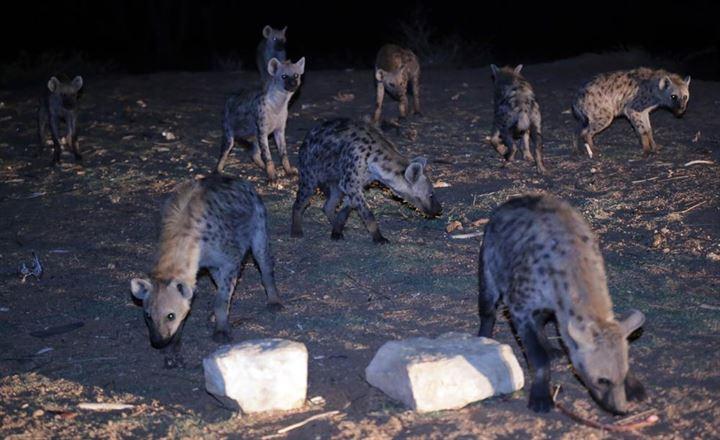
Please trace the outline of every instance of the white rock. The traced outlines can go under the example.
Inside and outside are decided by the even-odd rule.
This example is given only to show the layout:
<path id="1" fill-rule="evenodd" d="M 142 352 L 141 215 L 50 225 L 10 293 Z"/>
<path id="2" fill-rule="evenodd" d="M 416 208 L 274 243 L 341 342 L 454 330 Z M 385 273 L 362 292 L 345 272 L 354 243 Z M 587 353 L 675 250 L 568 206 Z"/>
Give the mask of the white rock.
<path id="1" fill-rule="evenodd" d="M 203 360 L 206 390 L 220 400 L 238 407 L 246 413 L 275 410 L 289 410 L 303 406 L 306 398 L 307 387 L 308 353 L 304 344 L 287 340 L 274 338 L 247 341 L 239 344 L 222 346 Z"/>
<path id="2" fill-rule="evenodd" d="M 500 394 L 512 393 L 524 387 L 524 375 L 511 347 L 491 339 L 458 333 L 447 333 L 435 339 L 417 338 L 387 342 L 378 351 L 366 370 L 366 380 L 392 398 L 419 412 L 423 412 L 462 408 L 467 404 Z"/>

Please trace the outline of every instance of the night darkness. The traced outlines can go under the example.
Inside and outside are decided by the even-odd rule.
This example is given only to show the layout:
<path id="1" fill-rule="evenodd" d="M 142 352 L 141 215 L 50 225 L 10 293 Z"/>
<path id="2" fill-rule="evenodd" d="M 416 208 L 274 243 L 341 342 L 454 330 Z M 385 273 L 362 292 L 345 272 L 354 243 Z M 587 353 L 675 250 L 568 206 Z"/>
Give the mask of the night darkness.
<path id="1" fill-rule="evenodd" d="M 464 67 L 500 63 L 529 63 L 553 60 L 583 53 L 638 49 L 688 66 L 696 77 L 719 78 L 718 59 L 719 34 L 713 1 L 673 2 L 636 2 L 611 0 L 595 3 L 508 2 L 504 1 L 468 4 L 460 1 L 430 2 L 405 1 L 389 2 L 288 2 L 276 1 L 246 2 L 230 1 L 196 2 L 184 0 L 107 2 L 70 0 L 63 2 L 19 2 L 7 13 L 0 31 L 4 43 L 0 59 L 5 67 L 20 66 L 28 71 L 60 63 L 60 59 L 79 58 L 100 70 L 136 73 L 164 70 L 217 70 L 254 67 L 254 53 L 263 25 L 288 26 L 289 53 L 294 59 L 305 55 L 313 68 L 371 67 L 376 49 L 383 43 L 393 41 L 406 44 L 424 56 L 424 64 L 445 67 Z"/>

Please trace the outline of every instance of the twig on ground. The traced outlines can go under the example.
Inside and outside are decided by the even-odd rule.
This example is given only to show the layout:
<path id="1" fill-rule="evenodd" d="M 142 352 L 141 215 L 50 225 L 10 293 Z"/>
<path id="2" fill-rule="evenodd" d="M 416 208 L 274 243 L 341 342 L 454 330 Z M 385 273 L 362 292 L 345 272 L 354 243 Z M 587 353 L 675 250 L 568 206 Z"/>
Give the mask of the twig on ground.
<path id="1" fill-rule="evenodd" d="M 637 180 L 630 182 L 633 184 L 637 184 L 645 182 L 650 181 L 656 180 L 660 178 L 660 176 L 656 176 L 654 177 L 645 179 Z"/>
<path id="2" fill-rule="evenodd" d="M 702 201 L 682 211 L 680 211 L 680 214 L 684 214 L 706 203 L 706 201 Z"/>
<path id="3" fill-rule="evenodd" d="M 465 239 L 477 237 L 484 235 L 484 232 L 472 232 L 474 233 L 459 234 L 455 235 L 451 235 L 452 240 L 453 239 Z"/>
<path id="4" fill-rule="evenodd" d="M 685 168 L 686 167 L 698 164 L 705 164 L 710 165 L 714 164 L 714 162 L 709 160 L 693 160 L 684 164 Z"/>
<path id="5" fill-rule="evenodd" d="M 131 409 L 136 406 L 131 404 L 117 403 L 102 403 L 84 402 L 77 405 L 79 409 L 94 411 L 111 411 L 120 410 Z"/>
<path id="6" fill-rule="evenodd" d="M 301 427 L 313 421 L 320 419 L 334 416 L 341 413 L 337 410 L 332 410 L 334 411 L 330 411 L 323 413 L 317 414 L 306 419 L 302 421 L 286 427 L 281 429 L 277 431 L 277 434 L 284 434 L 291 431 Z"/>

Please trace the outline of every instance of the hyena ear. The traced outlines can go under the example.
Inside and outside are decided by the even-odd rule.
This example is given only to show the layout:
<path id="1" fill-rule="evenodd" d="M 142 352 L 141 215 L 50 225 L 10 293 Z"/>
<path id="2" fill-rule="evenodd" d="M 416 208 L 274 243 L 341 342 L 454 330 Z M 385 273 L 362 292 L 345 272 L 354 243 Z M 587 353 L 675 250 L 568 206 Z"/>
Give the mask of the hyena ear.
<path id="1" fill-rule="evenodd" d="M 663 76 L 659 81 L 658 86 L 660 90 L 664 90 L 667 88 L 671 81 L 669 77 L 667 76 Z"/>
<path id="2" fill-rule="evenodd" d="M 131 291 L 133 296 L 140 301 L 144 301 L 149 295 L 152 289 L 152 286 L 151 282 L 145 279 L 137 278 L 131 279 Z"/>
<path id="3" fill-rule="evenodd" d="M 645 323 L 645 315 L 641 312 L 637 310 L 632 310 L 628 316 L 619 323 L 626 338 Z"/>
<path id="4" fill-rule="evenodd" d="M 72 84 L 76 92 L 80 90 L 83 86 L 83 79 L 82 77 L 78 75 L 73 79 Z"/>
<path id="5" fill-rule="evenodd" d="M 47 84 L 48 89 L 52 92 L 55 92 L 60 82 L 54 75 L 53 77 L 51 77 Z"/>
<path id="6" fill-rule="evenodd" d="M 305 66 L 305 58 L 303 57 L 295 63 L 296 65 L 300 70 L 300 75 L 304 74 Z"/>
<path id="7" fill-rule="evenodd" d="M 491 69 L 493 78 L 494 77 L 496 77 L 499 70 L 499 67 L 497 65 L 493 64 L 491 64 Z"/>
<path id="8" fill-rule="evenodd" d="M 384 73 L 386 73 L 381 69 L 376 69 L 375 72 L 375 78 L 378 82 L 382 82 L 384 77 Z"/>
<path id="9" fill-rule="evenodd" d="M 523 64 L 519 64 L 514 68 L 514 72 L 516 75 L 520 73 L 523 67 Z"/>
<path id="10" fill-rule="evenodd" d="M 273 58 L 268 61 L 267 69 L 268 73 L 272 76 L 275 76 L 280 66 L 281 62 L 276 58 Z"/>
<path id="11" fill-rule="evenodd" d="M 686 86 L 689 86 L 691 81 L 691 76 L 689 75 L 684 78 L 684 83 L 685 81 Z"/>
<path id="12" fill-rule="evenodd" d="M 263 29 L 262 33 L 264 38 L 266 39 L 270 37 L 272 30 L 271 26 L 267 25 L 263 28 Z"/>
<path id="13" fill-rule="evenodd" d="M 172 282 L 180 295 L 188 301 L 192 299 L 194 293 L 192 289 L 185 282 L 177 280 L 173 280 Z"/>
<path id="14" fill-rule="evenodd" d="M 413 163 L 417 163 L 420 164 L 423 169 L 425 168 L 427 164 L 427 160 L 426 158 L 422 156 L 419 156 L 414 158 L 410 161 Z"/>
<path id="15" fill-rule="evenodd" d="M 423 165 L 417 162 L 412 161 L 408 166 L 405 171 L 404 176 L 409 183 L 414 184 L 418 181 L 419 176 L 423 173 Z"/>
<path id="16" fill-rule="evenodd" d="M 568 323 L 568 333 L 573 340 L 577 343 L 580 348 L 592 347 L 594 343 L 591 333 L 588 328 L 582 328 L 578 325 L 576 321 L 571 319 Z M 593 324 L 588 323 L 588 326 Z"/>
<path id="17" fill-rule="evenodd" d="M 286 35 L 287 27 L 286 25 L 281 31 L 282 36 L 284 37 Z"/>

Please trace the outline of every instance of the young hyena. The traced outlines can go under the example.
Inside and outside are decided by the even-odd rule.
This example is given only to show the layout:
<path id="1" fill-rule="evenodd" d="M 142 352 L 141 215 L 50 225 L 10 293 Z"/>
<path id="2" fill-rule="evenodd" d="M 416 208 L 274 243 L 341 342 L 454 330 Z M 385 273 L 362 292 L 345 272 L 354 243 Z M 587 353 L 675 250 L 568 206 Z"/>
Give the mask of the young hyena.
<path id="1" fill-rule="evenodd" d="M 398 100 L 400 117 L 403 118 L 407 116 L 408 99 L 407 95 L 410 90 L 413 95 L 413 112 L 420 115 L 420 66 L 417 57 L 412 51 L 393 44 L 385 44 L 378 52 L 375 65 L 376 95 L 376 106 L 372 120 L 376 125 L 380 121 L 384 96 L 385 91 L 394 99 Z"/>
<path id="2" fill-rule="evenodd" d="M 593 137 L 608 127 L 617 116 L 624 116 L 629 120 L 639 137 L 645 156 L 658 151 L 658 147 L 654 141 L 649 114 L 659 107 L 669 108 L 678 118 L 683 115 L 688 105 L 689 95 L 690 75 L 684 78 L 664 70 L 652 70 L 645 67 L 631 70 L 611 72 L 598 75 L 581 87 L 573 105 L 573 112 L 579 123 L 575 145 L 581 152 L 585 151 L 592 159 L 594 147 Z"/>
<path id="3" fill-rule="evenodd" d="M 299 150 L 300 178 L 296 200 L 293 207 L 291 236 L 302 237 L 302 215 L 316 189 L 320 188 L 326 197 L 324 211 L 333 227 L 331 238 L 335 240 L 344 238 L 342 232 L 351 209 L 356 209 L 376 243 L 388 243 L 381 234 L 378 225 L 364 198 L 363 189 L 375 180 L 387 186 L 397 195 L 432 217 L 440 215 L 442 210 L 441 206 L 434 196 L 432 183 L 425 174 L 426 159 L 420 157 L 410 160 L 406 158 L 373 126 L 344 119 L 335 119 L 324 123 L 312 129 L 305 138 Z M 341 208 L 337 212 L 337 207 L 342 202 Z"/>
<path id="4" fill-rule="evenodd" d="M 521 75 L 522 65 L 518 65 L 514 68 L 506 67 L 500 68 L 493 64 L 491 67 L 494 84 L 494 116 L 492 136 L 490 142 L 498 153 L 504 157 L 507 162 L 513 161 L 517 150 L 515 143 L 515 137 L 521 137 L 523 153 L 526 160 L 533 160 L 530 147 L 531 139 L 534 149 L 536 166 L 538 173 L 543 173 L 547 170 L 544 165 L 542 153 L 543 149 L 541 129 L 541 117 L 540 108 L 535 98 L 533 89 L 529 82 Z"/>
<path id="5" fill-rule="evenodd" d="M 644 399 L 644 388 L 629 370 L 627 337 L 644 323 L 644 314 L 633 310 L 628 318 L 618 322 L 613 314 L 603 261 L 596 238 L 584 218 L 566 203 L 554 197 L 545 195 L 529 195 L 510 200 L 495 211 L 485 229 L 484 240 L 480 253 L 479 276 L 479 294 L 480 336 L 491 337 L 499 301 L 505 303 L 524 347 L 530 367 L 535 369 L 528 406 L 536 412 L 548 412 L 553 404 L 550 392 L 550 345 L 544 331 L 545 323 L 555 317 L 559 332 L 575 369 L 593 397 L 608 411 L 621 414 L 627 410 L 627 400 Z"/>
<path id="6" fill-rule="evenodd" d="M 267 67 L 270 60 L 274 57 L 281 62 L 287 60 L 286 49 L 286 36 L 287 26 L 280 30 L 275 29 L 268 25 L 263 28 L 262 34 L 263 38 L 257 48 L 256 60 L 263 84 L 267 82 L 270 78 Z"/>
<path id="7" fill-rule="evenodd" d="M 39 146 L 36 155 L 40 156 L 44 150 L 49 124 L 53 147 L 53 158 L 51 164 L 54 165 L 60 162 L 61 150 L 60 138 L 62 139 L 60 127 L 61 122 L 65 122 L 66 128 L 65 143 L 71 150 L 77 162 L 82 162 L 82 157 L 78 143 L 77 116 L 77 109 L 80 92 L 83 86 L 83 80 L 81 76 L 77 76 L 70 82 L 63 82 L 54 76 L 47 82 L 47 87 L 40 99 L 37 115 L 38 121 Z"/>
<path id="8" fill-rule="evenodd" d="M 218 290 L 214 306 L 215 326 L 213 340 L 224 343 L 231 340 L 228 318 L 229 305 L 247 253 L 251 252 L 258 266 L 270 310 L 282 308 L 274 280 L 273 263 L 268 240 L 266 210 L 262 201 L 251 185 L 245 181 L 213 174 L 206 178 L 180 184 L 166 204 L 163 213 L 158 260 L 148 279 L 135 278 L 131 282 L 131 290 L 134 297 L 143 302 L 144 313 L 152 347 L 166 349 L 165 365 L 169 368 L 181 365 L 180 342 L 182 328 L 191 308 L 198 269 L 207 268 Z"/>
<path id="9" fill-rule="evenodd" d="M 220 155 L 216 168 L 218 172 L 222 171 L 237 139 L 252 139 L 253 149 L 252 158 L 257 165 L 265 170 L 270 181 L 275 180 L 277 176 L 270 152 L 268 138 L 272 134 L 281 157 L 283 167 L 288 174 L 297 174 L 297 169 L 291 166 L 288 158 L 285 134 L 288 114 L 288 104 L 294 92 L 299 88 L 305 65 L 305 59 L 301 58 L 298 62 L 283 61 L 273 58 L 267 63 L 267 69 L 270 79 L 260 92 L 246 92 L 230 96 L 226 102 L 223 120 L 223 129 L 224 137 Z"/>

